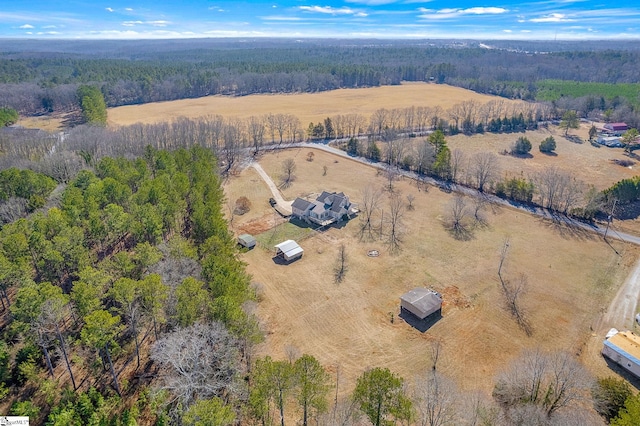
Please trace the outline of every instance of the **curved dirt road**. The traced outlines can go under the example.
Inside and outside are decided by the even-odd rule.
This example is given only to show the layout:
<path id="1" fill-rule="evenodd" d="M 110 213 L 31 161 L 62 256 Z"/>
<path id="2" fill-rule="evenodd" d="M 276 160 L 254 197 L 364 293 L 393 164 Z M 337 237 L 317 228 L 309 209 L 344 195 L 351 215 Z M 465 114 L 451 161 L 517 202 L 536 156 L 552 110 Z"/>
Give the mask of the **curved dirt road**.
<path id="1" fill-rule="evenodd" d="M 292 213 L 292 201 L 286 201 L 273 181 L 270 177 L 259 164 L 255 162 L 251 162 L 251 166 L 255 169 L 269 188 L 273 195 L 273 197 L 281 210 L 289 215 L 293 214 Z"/>

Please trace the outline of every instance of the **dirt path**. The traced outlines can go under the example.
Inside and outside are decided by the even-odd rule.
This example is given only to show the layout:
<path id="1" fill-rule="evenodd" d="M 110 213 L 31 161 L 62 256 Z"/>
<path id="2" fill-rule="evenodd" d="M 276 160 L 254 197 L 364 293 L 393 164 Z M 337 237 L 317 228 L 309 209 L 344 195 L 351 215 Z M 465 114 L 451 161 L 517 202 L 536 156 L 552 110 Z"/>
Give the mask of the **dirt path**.
<path id="1" fill-rule="evenodd" d="M 599 328 L 604 331 L 613 327 L 622 330 L 632 328 L 638 302 L 638 296 L 640 293 L 640 260 L 639 258 L 632 270 L 612 301 L 607 311 L 601 319 Z"/>
<path id="2" fill-rule="evenodd" d="M 280 209 L 284 212 L 288 213 L 288 215 L 292 215 L 292 208 L 291 206 L 293 201 L 286 201 L 282 196 L 279 190 L 273 181 L 270 177 L 258 163 L 252 161 L 251 165 L 258 173 L 267 185 L 272 193 L 275 200 Z"/>

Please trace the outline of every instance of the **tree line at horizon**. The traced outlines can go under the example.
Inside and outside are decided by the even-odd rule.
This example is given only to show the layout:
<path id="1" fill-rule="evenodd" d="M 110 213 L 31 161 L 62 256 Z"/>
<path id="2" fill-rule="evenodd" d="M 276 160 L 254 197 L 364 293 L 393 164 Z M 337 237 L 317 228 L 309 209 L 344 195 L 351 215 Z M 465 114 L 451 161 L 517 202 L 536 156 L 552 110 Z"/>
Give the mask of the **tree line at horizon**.
<path id="1" fill-rule="evenodd" d="M 571 104 L 586 117 L 593 109 L 620 111 L 627 121 L 637 120 L 637 99 L 616 89 L 620 83 L 630 84 L 637 91 L 636 71 L 640 65 L 640 53 L 634 50 L 609 50 L 548 52 L 541 54 L 496 49 L 414 46 L 400 44 L 396 46 L 329 46 L 315 45 L 250 48 L 190 49 L 157 52 L 142 51 L 128 59 L 121 57 L 90 57 L 84 53 L 71 57 L 63 53 L 23 55 L 13 52 L 0 59 L 0 97 L 6 105 L 25 115 L 77 110 L 80 105 L 76 90 L 83 85 L 93 85 L 102 91 L 107 107 L 199 97 L 217 94 L 241 96 L 256 93 L 297 93 L 398 84 L 404 81 L 429 81 L 448 84 L 511 99 L 559 101 L 561 107 Z"/>

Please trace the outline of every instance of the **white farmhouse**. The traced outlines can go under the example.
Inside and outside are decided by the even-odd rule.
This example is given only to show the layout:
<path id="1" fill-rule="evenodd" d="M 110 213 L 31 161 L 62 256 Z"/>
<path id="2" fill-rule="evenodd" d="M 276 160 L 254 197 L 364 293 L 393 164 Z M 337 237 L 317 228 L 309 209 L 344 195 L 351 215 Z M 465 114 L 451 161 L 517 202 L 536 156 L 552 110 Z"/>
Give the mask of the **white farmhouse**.
<path id="1" fill-rule="evenodd" d="M 348 196 L 341 192 L 340 193 L 323 191 L 315 200 L 306 200 L 302 198 L 296 198 L 292 205 L 292 213 L 294 217 L 323 226 L 339 221 L 345 216 L 349 216 L 356 213 L 357 211 L 350 201 Z"/>

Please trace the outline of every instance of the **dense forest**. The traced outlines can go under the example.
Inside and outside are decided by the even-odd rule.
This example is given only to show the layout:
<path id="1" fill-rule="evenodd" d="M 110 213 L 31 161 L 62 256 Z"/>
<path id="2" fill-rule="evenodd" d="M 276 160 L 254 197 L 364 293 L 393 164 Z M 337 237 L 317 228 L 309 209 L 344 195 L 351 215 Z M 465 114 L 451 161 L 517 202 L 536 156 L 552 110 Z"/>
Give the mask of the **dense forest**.
<path id="1" fill-rule="evenodd" d="M 0 41 L 0 98 L 4 104 L 25 115 L 74 110 L 78 105 L 77 89 L 80 85 L 89 84 L 101 88 L 107 107 L 221 94 L 239 96 L 256 93 L 314 92 L 335 89 L 399 84 L 403 81 L 435 81 L 514 99 L 557 101 L 564 97 L 571 99 L 582 96 L 575 91 L 557 91 L 553 97 L 549 95 L 547 80 L 614 84 L 637 83 L 637 71 L 640 65 L 640 53 L 632 44 L 599 42 L 567 43 L 445 42 L 322 41 L 193 40 L 109 42 L 65 41 L 55 48 L 33 41 Z M 621 97 L 617 92 L 591 93 L 599 105 L 616 108 L 624 104 L 633 110 L 638 100 Z"/>

